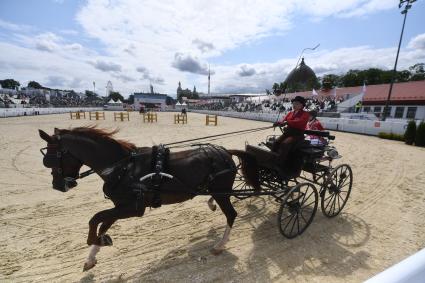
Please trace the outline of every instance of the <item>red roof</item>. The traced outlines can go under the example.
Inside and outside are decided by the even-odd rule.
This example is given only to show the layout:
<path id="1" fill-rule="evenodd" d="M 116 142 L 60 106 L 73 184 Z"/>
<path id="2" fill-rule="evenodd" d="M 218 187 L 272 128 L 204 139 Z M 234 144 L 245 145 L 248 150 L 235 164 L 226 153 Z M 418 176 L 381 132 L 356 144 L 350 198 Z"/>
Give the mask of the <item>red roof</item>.
<path id="1" fill-rule="evenodd" d="M 409 104 L 413 103 L 418 104 L 425 104 L 425 81 L 412 81 L 414 82 L 396 83 L 393 86 L 390 102 L 397 104 Z M 380 85 L 375 85 L 367 86 L 365 94 L 362 101 L 366 104 L 375 104 L 384 103 L 387 99 L 389 91 L 390 84 L 384 84 Z"/>
<path id="2" fill-rule="evenodd" d="M 411 81 L 413 82 L 394 83 L 390 100 L 392 104 L 425 104 L 425 81 Z M 363 104 L 383 104 L 387 100 L 390 84 L 382 84 L 380 85 L 367 85 L 365 94 L 363 98 Z M 358 94 L 362 93 L 363 86 L 358 86 L 354 87 L 350 87 L 333 89 L 325 91 L 323 90 L 316 90 L 319 98 L 333 97 L 336 91 L 336 97 L 342 97 L 345 99 L 347 94 Z M 312 91 L 307 91 L 303 92 L 291 93 L 286 94 L 287 98 L 291 99 L 296 96 L 302 96 L 308 98 L 312 98 Z M 284 95 L 280 96 L 284 98 Z"/>

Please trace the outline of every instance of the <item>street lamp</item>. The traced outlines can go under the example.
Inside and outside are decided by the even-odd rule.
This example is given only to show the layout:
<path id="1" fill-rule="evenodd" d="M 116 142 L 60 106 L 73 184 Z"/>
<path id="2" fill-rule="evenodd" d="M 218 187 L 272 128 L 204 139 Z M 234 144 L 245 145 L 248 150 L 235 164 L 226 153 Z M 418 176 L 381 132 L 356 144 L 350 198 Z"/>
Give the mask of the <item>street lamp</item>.
<path id="1" fill-rule="evenodd" d="M 402 9 L 401 14 L 404 14 L 404 18 L 401 33 L 395 62 L 390 85 L 388 96 L 383 110 L 382 117 L 382 121 L 386 121 L 385 120 L 389 113 L 389 105 L 393 87 L 394 81 L 396 75 L 396 71 L 399 54 L 403 35 L 404 31 L 405 24 L 407 16 L 408 10 L 412 7 L 412 3 L 413 3 L 417 0 L 400 0 L 399 7 L 400 8 L 404 5 L 405 5 L 403 11 Z"/>

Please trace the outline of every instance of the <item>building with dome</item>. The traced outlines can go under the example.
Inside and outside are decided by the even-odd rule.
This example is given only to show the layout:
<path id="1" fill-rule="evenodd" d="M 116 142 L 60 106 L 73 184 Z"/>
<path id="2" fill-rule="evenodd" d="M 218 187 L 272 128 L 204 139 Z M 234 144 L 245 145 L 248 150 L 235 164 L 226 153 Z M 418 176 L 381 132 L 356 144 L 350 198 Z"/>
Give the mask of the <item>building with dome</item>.
<path id="1" fill-rule="evenodd" d="M 301 63 L 294 69 L 289 73 L 283 84 L 285 88 L 284 92 L 288 93 L 295 92 L 311 90 L 320 86 L 319 82 L 313 70 L 309 66 L 305 64 L 304 58 L 303 57 Z"/>

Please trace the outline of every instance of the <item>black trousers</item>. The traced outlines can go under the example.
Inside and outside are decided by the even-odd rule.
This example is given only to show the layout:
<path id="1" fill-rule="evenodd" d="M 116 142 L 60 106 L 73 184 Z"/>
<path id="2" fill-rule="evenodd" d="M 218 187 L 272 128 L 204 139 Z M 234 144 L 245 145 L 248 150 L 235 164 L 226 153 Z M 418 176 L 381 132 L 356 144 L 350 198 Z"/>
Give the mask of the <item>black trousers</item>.
<path id="1" fill-rule="evenodd" d="M 273 143 L 272 151 L 278 153 L 278 164 L 282 165 L 287 159 L 288 154 L 296 143 L 304 139 L 304 131 L 299 130 L 291 128 L 287 128 L 283 134 L 276 140 L 274 144 Z"/>

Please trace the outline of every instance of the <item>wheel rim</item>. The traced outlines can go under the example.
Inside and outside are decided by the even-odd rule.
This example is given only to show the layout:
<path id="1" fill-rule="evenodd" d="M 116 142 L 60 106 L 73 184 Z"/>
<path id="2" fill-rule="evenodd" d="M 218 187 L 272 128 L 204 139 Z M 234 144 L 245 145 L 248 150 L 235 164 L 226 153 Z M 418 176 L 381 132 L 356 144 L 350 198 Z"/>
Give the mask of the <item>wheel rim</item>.
<path id="1" fill-rule="evenodd" d="M 241 162 L 240 159 L 236 166 L 236 173 L 233 186 L 233 191 L 241 191 L 253 189 L 253 187 L 247 184 L 243 175 L 242 176 L 241 167 Z M 236 198 L 241 200 L 244 199 L 248 198 L 250 196 L 241 196 L 235 195 Z"/>
<path id="2" fill-rule="evenodd" d="M 278 215 L 278 224 L 281 234 L 287 238 L 294 238 L 304 232 L 311 223 L 317 210 L 318 202 L 318 194 L 316 189 L 311 183 L 303 183 L 305 184 L 300 184 L 291 189 L 281 204 Z"/>
<path id="3" fill-rule="evenodd" d="M 351 167 L 345 164 L 343 164 L 336 167 L 330 172 L 328 177 L 323 187 L 321 195 L 321 206 L 323 214 L 328 217 L 334 217 L 340 213 L 345 206 L 351 192 L 352 184 L 353 180 Z"/>

